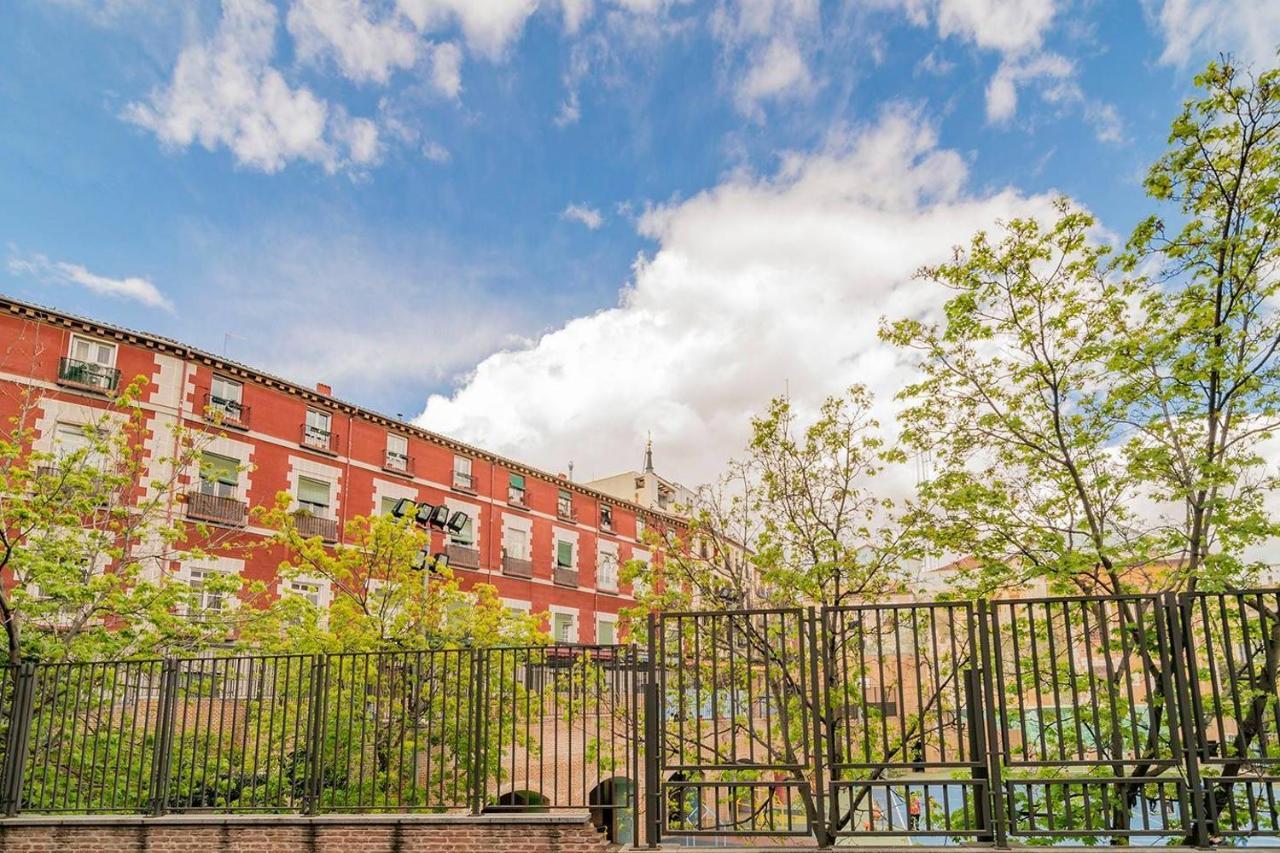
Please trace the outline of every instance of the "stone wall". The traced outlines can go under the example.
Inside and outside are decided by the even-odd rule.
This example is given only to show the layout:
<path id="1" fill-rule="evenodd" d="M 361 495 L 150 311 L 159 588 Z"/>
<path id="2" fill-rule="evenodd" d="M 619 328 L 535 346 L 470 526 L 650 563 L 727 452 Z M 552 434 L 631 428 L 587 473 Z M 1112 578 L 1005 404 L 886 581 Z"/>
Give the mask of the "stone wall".
<path id="1" fill-rule="evenodd" d="M 557 813 L 467 816 L 456 815 L 282 816 L 171 815 L 155 818 L 112 816 L 27 817 L 0 820 L 0 849 L 8 853 L 239 853 L 481 853 L 585 853 L 616 850 L 583 811 Z"/>

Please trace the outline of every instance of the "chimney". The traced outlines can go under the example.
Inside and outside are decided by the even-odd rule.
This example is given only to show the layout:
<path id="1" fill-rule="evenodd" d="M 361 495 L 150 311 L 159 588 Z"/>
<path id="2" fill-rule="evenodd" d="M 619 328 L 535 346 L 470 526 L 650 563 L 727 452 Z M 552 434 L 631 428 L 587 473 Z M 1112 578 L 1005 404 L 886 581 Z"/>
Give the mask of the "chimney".
<path id="1" fill-rule="evenodd" d="M 318 382 L 315 387 L 316 391 L 320 394 L 327 396 L 332 396 L 332 389 L 330 385 Z"/>

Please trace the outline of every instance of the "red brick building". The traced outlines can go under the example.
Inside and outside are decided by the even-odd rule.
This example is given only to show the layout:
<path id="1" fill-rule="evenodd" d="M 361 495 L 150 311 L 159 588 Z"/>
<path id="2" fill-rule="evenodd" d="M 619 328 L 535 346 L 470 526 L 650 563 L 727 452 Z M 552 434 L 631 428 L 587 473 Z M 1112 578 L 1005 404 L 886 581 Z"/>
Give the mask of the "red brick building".
<path id="1" fill-rule="evenodd" d="M 237 539 L 264 535 L 247 515 L 250 507 L 272 503 L 277 492 L 286 490 L 311 511 L 307 532 L 339 542 L 347 519 L 386 511 L 401 497 L 445 506 L 471 517 L 465 530 L 432 532 L 433 551 L 446 551 L 462 584 L 492 583 L 510 607 L 551 614 L 549 628 L 560 641 L 609 642 L 616 638 L 617 612 L 631 600 L 631 588 L 619 580 L 619 567 L 628 560 L 650 558 L 638 540 L 646 526 L 679 523 L 677 519 L 332 397 L 329 387 L 308 388 L 163 337 L 127 330 L 0 296 L 0 417 L 12 418 L 26 389 L 38 389 L 38 408 L 32 413 L 36 448 L 49 451 L 70 442 L 119 389 L 141 375 L 148 380 L 142 402 L 148 421 L 149 443 L 171 434 L 174 423 L 210 433 L 202 470 L 181 476 L 187 500 L 173 504 L 173 512 L 190 520 L 239 531 Z M 207 572 L 232 572 L 271 584 L 278 594 L 299 593 L 323 604 L 330 598 L 324 580 L 296 582 L 281 590 L 274 557 L 265 550 L 214 551 L 209 559 L 169 568 L 194 584 Z M 161 456 L 161 448 L 144 447 L 143 454 Z"/>

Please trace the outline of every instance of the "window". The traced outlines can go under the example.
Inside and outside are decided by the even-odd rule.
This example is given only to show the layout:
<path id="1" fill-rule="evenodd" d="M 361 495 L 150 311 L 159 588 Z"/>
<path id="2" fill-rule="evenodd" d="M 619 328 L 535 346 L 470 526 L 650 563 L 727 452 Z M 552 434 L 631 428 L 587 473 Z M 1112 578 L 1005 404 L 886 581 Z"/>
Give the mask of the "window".
<path id="1" fill-rule="evenodd" d="M 637 516 L 636 519 L 636 539 L 639 540 L 643 539 L 645 531 L 645 522 L 641 517 Z"/>
<path id="2" fill-rule="evenodd" d="M 561 518 L 570 519 L 574 518 L 573 511 L 573 503 L 571 491 L 564 489 L 558 490 L 557 505 L 557 513 Z"/>
<path id="3" fill-rule="evenodd" d="M 202 613 L 219 613 L 223 611 L 226 605 L 225 596 L 223 592 L 207 589 L 207 579 L 216 578 L 218 574 L 215 570 L 201 569 L 190 569 L 188 585 L 194 594 L 192 603 L 195 610 Z"/>
<path id="4" fill-rule="evenodd" d="M 525 505 L 526 490 L 525 485 L 525 479 L 523 475 L 512 473 L 509 476 L 508 499 L 509 503 L 521 505 Z"/>
<path id="5" fill-rule="evenodd" d="M 552 613 L 552 619 L 553 637 L 556 642 L 567 643 L 576 642 L 576 620 L 574 615 L 565 613 Z"/>
<path id="6" fill-rule="evenodd" d="M 321 589 L 320 584 L 301 580 L 292 580 L 288 582 L 287 591 L 292 594 L 297 595 L 305 599 L 317 607 L 321 606 Z"/>
<path id="7" fill-rule="evenodd" d="M 304 442 L 309 445 L 326 449 L 329 449 L 331 433 L 330 429 L 331 417 L 328 412 L 308 409 L 304 431 Z"/>
<path id="8" fill-rule="evenodd" d="M 209 404 L 210 410 L 222 413 L 225 418 L 235 421 L 243 421 L 242 392 L 243 388 L 241 383 L 219 376 L 214 376 L 211 385 Z"/>
<path id="9" fill-rule="evenodd" d="M 472 462 L 471 458 L 464 456 L 454 456 L 453 463 L 453 486 L 469 490 L 474 487 L 474 481 L 472 475 Z"/>
<path id="10" fill-rule="evenodd" d="M 514 559 L 527 560 L 529 551 L 529 535 L 527 531 L 508 527 L 504 535 L 504 547 L 508 556 Z"/>
<path id="11" fill-rule="evenodd" d="M 598 554 L 597 571 L 597 588 L 606 591 L 616 591 L 618 587 L 618 560 L 615 554 L 603 551 Z"/>
<path id="12" fill-rule="evenodd" d="M 600 507 L 600 528 L 611 531 L 613 527 L 612 506 L 602 504 Z"/>
<path id="13" fill-rule="evenodd" d="M 236 459 L 204 451 L 201 461 L 199 475 L 199 493 L 207 495 L 228 498 L 236 497 L 237 491 L 239 463 Z"/>
<path id="14" fill-rule="evenodd" d="M 305 477 L 298 477 L 297 497 L 301 508 L 316 516 L 328 517 L 330 498 L 330 483 Z"/>
<path id="15" fill-rule="evenodd" d="M 395 507 L 398 503 L 399 499 L 392 497 L 383 497 L 380 502 L 379 509 L 379 514 L 384 515 L 391 515 Z"/>
<path id="16" fill-rule="evenodd" d="M 72 336 L 69 355 L 71 359 L 89 365 L 106 369 L 114 368 L 116 346 L 112 344 L 80 336 Z"/>
<path id="17" fill-rule="evenodd" d="M 556 564 L 558 568 L 569 569 L 573 569 L 573 543 L 569 541 L 558 540 L 556 544 Z"/>
<path id="18" fill-rule="evenodd" d="M 386 459 L 386 467 L 393 470 L 402 471 L 408 471 L 408 439 L 401 435 L 391 433 L 387 436 Z"/>
<path id="19" fill-rule="evenodd" d="M 617 642 L 616 623 L 612 620 L 597 616 L 596 621 L 596 643 L 604 645 L 610 645 Z"/>
<path id="20" fill-rule="evenodd" d="M 55 426 L 54 437 L 54 453 L 60 459 L 64 459 L 74 454 L 80 453 L 86 455 L 92 452 L 93 444 L 90 428 L 81 425 L 58 422 Z"/>

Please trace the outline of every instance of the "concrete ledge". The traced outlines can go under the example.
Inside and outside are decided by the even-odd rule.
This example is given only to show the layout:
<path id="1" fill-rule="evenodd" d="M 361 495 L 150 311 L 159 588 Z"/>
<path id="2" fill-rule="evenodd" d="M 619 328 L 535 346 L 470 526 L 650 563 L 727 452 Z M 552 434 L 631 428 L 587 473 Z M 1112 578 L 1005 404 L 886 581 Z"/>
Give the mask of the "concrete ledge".
<path id="1" fill-rule="evenodd" d="M 556 810 L 542 813 L 493 813 L 478 815 L 449 813 L 343 814 L 302 815 L 296 814 L 217 814 L 213 813 L 169 814 L 161 816 L 124 815 L 24 815 L 0 819 L 0 827 L 85 827 L 200 826 L 305 826 L 328 825 L 361 826 L 408 826 L 454 825 L 469 826 L 502 825 L 552 825 L 583 824 L 591 818 L 588 810 Z"/>

